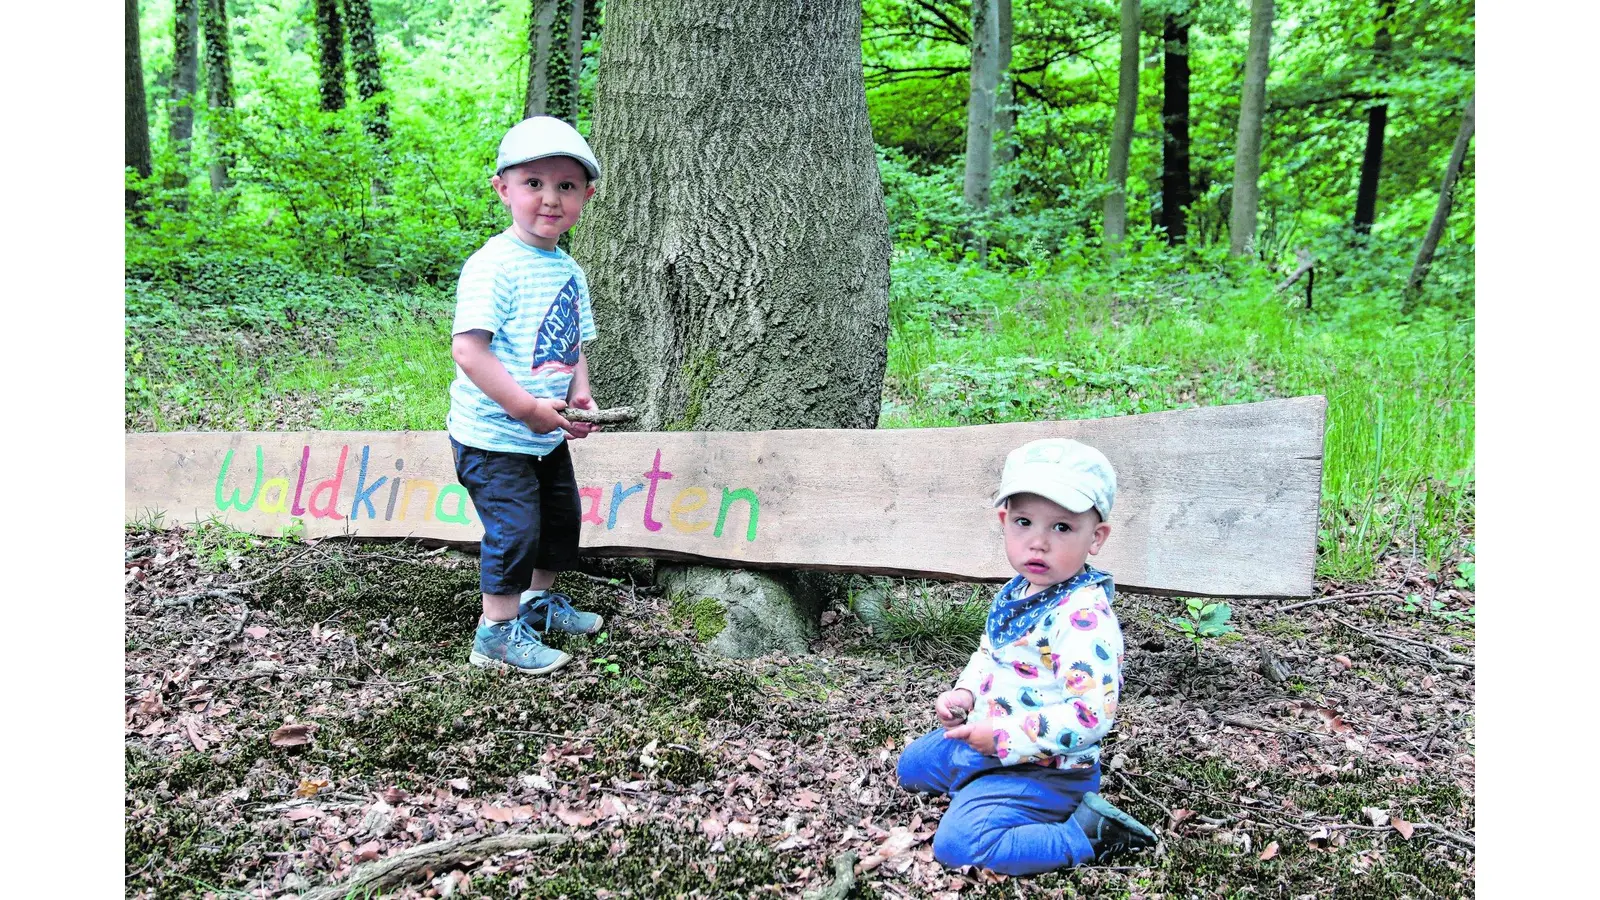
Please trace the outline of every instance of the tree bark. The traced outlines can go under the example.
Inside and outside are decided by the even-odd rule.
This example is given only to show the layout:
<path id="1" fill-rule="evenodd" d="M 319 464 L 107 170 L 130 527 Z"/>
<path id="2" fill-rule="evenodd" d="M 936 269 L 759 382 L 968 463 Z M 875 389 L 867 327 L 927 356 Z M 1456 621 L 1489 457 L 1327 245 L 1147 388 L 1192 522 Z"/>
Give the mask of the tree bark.
<path id="1" fill-rule="evenodd" d="M 319 78 L 320 106 L 323 111 L 331 112 L 344 109 L 346 101 L 343 46 L 345 41 L 343 22 L 339 13 L 338 0 L 314 0 L 315 21 L 319 50 Z"/>
<path id="2" fill-rule="evenodd" d="M 1165 231 L 1169 244 L 1176 246 L 1186 241 L 1186 212 L 1192 202 L 1190 165 L 1189 114 L 1190 73 L 1188 49 L 1188 23 L 1173 14 L 1165 17 L 1163 40 L 1165 47 L 1163 70 L 1163 155 L 1161 225 Z"/>
<path id="3" fill-rule="evenodd" d="M 364 102 L 372 101 L 384 92 L 385 88 L 382 78 L 380 57 L 376 46 L 375 31 L 369 0 L 343 0 L 345 23 L 348 31 L 352 66 L 354 72 L 358 96 Z M 373 106 L 367 124 L 367 130 L 380 144 L 386 142 L 389 134 L 386 103 L 380 101 Z"/>
<path id="4" fill-rule="evenodd" d="M 1010 73 L 1013 54 L 1014 28 L 1012 0 L 998 0 L 998 83 L 995 123 L 996 152 L 995 161 L 997 168 L 1013 161 L 1017 155 L 1013 135 L 1016 117 L 1014 87 Z"/>
<path id="5" fill-rule="evenodd" d="M 567 56 L 568 62 L 567 95 L 566 111 L 569 122 L 576 123 L 579 117 L 581 101 L 581 74 L 583 66 L 583 52 L 584 0 L 571 0 L 568 15 Z"/>
<path id="6" fill-rule="evenodd" d="M 1457 182 L 1474 129 L 1475 121 L 1475 93 L 1468 101 L 1444 176 L 1438 203 L 1406 285 L 1406 294 L 1409 299 L 1419 292 L 1428 272 L 1453 205 L 1453 197 Z"/>
<path id="7" fill-rule="evenodd" d="M 223 147 L 225 140 L 218 127 L 233 105 L 229 27 L 226 0 L 204 0 L 202 23 L 204 32 L 208 103 L 213 121 L 210 130 L 215 146 L 216 157 L 210 165 L 210 182 L 213 191 L 219 192 L 227 188 L 230 183 L 229 170 L 232 160 Z"/>
<path id="8" fill-rule="evenodd" d="M 1387 116 L 1387 102 L 1380 102 L 1369 108 L 1365 150 L 1359 179 L 1354 228 L 1362 234 L 1370 233 L 1375 217 L 1375 209 L 1381 171 Z M 1392 42 L 1388 24 L 1395 11 L 1395 0 L 1384 0 L 1374 43 L 1375 67 L 1381 71 L 1388 68 L 1388 58 Z"/>
<path id="9" fill-rule="evenodd" d="M 988 207 L 992 178 L 995 117 L 999 67 L 999 19 L 997 0 L 973 0 L 973 17 L 965 162 L 964 197 L 968 205 L 976 209 Z"/>
<path id="10" fill-rule="evenodd" d="M 152 170 L 151 151 L 140 41 L 138 1 L 126 0 L 125 41 L 125 167 L 134 169 L 142 178 L 149 178 Z M 139 191 L 130 188 L 125 190 L 125 208 L 138 214 L 145 203 Z"/>
<path id="11" fill-rule="evenodd" d="M 1251 0 L 1251 24 L 1236 145 L 1232 204 L 1230 214 L 1230 253 L 1235 256 L 1243 255 L 1254 248 L 1259 196 L 1260 153 L 1274 9 L 1274 0 Z"/>
<path id="12" fill-rule="evenodd" d="M 1113 125 L 1107 175 L 1111 190 L 1104 199 L 1104 234 L 1107 245 L 1120 243 L 1126 232 L 1126 186 L 1133 128 L 1137 110 L 1140 56 L 1140 0 L 1121 0 L 1121 47 L 1117 102 Z"/>
<path id="13" fill-rule="evenodd" d="M 549 106 L 549 76 L 553 25 L 557 10 L 558 0 L 532 0 L 529 24 L 529 64 L 523 116 L 530 117 L 545 114 Z"/>
<path id="14" fill-rule="evenodd" d="M 860 47 L 861 5 L 853 0 L 715 0 L 700 4 L 665 4 L 639 0 L 608 2 L 590 139 L 606 173 L 574 236 L 573 253 L 587 271 L 599 334 L 588 350 L 597 401 L 637 408 L 643 430 L 763 430 L 793 428 L 871 428 L 877 425 L 886 357 L 890 240 L 864 92 Z M 755 590 L 766 598 L 789 596 L 789 624 L 754 640 L 718 640 L 743 647 L 793 646 L 794 635 L 816 630 L 814 593 L 793 588 L 805 580 L 750 572 L 733 579 L 712 570 L 688 570 L 688 584 L 699 586 L 720 579 L 731 590 Z M 728 631 L 755 627 L 730 613 Z"/>
<path id="15" fill-rule="evenodd" d="M 174 31 L 174 71 L 175 77 L 169 125 L 169 139 L 180 155 L 186 157 L 193 131 L 194 109 L 198 88 L 199 0 L 175 0 Z"/>

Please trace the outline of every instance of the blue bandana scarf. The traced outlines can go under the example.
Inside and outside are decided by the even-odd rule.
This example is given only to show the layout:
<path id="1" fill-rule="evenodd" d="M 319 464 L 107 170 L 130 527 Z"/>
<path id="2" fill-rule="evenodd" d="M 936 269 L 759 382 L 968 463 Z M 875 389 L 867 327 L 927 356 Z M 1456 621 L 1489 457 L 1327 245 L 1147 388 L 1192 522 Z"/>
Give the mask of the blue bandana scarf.
<path id="1" fill-rule="evenodd" d="M 1021 591 L 1028 583 L 1021 573 L 1009 581 L 998 592 L 987 619 L 986 628 L 991 646 L 996 650 L 1013 642 L 1029 632 L 1039 620 L 1069 594 L 1079 588 L 1093 584 L 1102 584 L 1109 601 L 1114 591 L 1112 576 L 1086 564 L 1084 570 L 1066 581 L 1055 584 L 1032 596 L 1022 598 Z"/>

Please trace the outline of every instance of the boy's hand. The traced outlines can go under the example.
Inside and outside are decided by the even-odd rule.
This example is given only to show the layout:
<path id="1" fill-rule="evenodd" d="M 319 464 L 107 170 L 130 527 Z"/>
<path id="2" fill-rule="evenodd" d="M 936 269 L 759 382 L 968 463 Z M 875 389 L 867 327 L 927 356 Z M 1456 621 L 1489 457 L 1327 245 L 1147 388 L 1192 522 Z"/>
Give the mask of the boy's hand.
<path id="1" fill-rule="evenodd" d="M 961 740 L 974 750 L 988 756 L 996 756 L 996 750 L 993 725 L 990 720 L 986 719 L 974 724 L 965 724 L 945 730 L 946 739 Z"/>
<path id="2" fill-rule="evenodd" d="M 571 423 L 558 412 L 567 406 L 565 401 L 531 397 L 529 405 L 515 414 L 516 418 L 536 433 L 543 434 L 559 429 L 569 431 L 575 427 L 575 423 Z"/>
<path id="3" fill-rule="evenodd" d="M 601 426 L 592 423 L 570 422 L 563 426 L 571 438 L 580 439 L 590 434 L 601 430 Z M 598 409 L 592 397 L 587 392 L 571 394 L 568 399 L 568 406 L 589 410 Z"/>
<path id="4" fill-rule="evenodd" d="M 963 724 L 974 706 L 975 700 L 971 692 L 963 687 L 941 693 L 936 700 L 935 709 L 940 726 L 950 729 Z"/>

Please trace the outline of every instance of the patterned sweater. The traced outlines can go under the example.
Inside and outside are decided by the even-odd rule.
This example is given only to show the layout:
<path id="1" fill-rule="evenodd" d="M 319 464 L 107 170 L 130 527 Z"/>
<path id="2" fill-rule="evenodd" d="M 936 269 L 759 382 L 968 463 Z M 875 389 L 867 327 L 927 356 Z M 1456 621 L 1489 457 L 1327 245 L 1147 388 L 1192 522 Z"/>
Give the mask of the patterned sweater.
<path id="1" fill-rule="evenodd" d="M 971 691 L 976 702 L 968 721 L 991 720 L 995 730 L 996 756 L 1006 765 L 1033 763 L 1063 769 L 1091 768 L 1100 760 L 1100 741 L 1111 727 L 1122 687 L 1123 637 L 1110 605 L 1114 589 L 1110 575 L 1086 566 L 1082 574 L 1023 599 L 1019 594 L 1028 584 L 1020 574 L 998 591 L 981 644 L 954 685 Z"/>

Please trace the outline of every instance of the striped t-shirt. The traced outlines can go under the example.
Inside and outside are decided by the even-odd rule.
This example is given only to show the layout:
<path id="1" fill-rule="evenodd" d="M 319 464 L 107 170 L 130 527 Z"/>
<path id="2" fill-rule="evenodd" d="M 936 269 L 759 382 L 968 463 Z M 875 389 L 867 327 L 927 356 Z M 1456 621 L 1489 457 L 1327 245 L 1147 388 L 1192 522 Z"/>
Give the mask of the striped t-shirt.
<path id="1" fill-rule="evenodd" d="M 492 238 L 468 259 L 460 274 L 452 335 L 473 330 L 491 331 L 490 349 L 516 381 L 534 397 L 565 400 L 582 343 L 596 336 L 585 275 L 578 264 L 562 250 L 542 250 L 503 232 Z M 448 432 L 461 444 L 486 450 L 543 456 L 556 448 L 565 437 L 560 429 L 537 435 L 482 392 L 457 365 L 447 423 Z"/>

